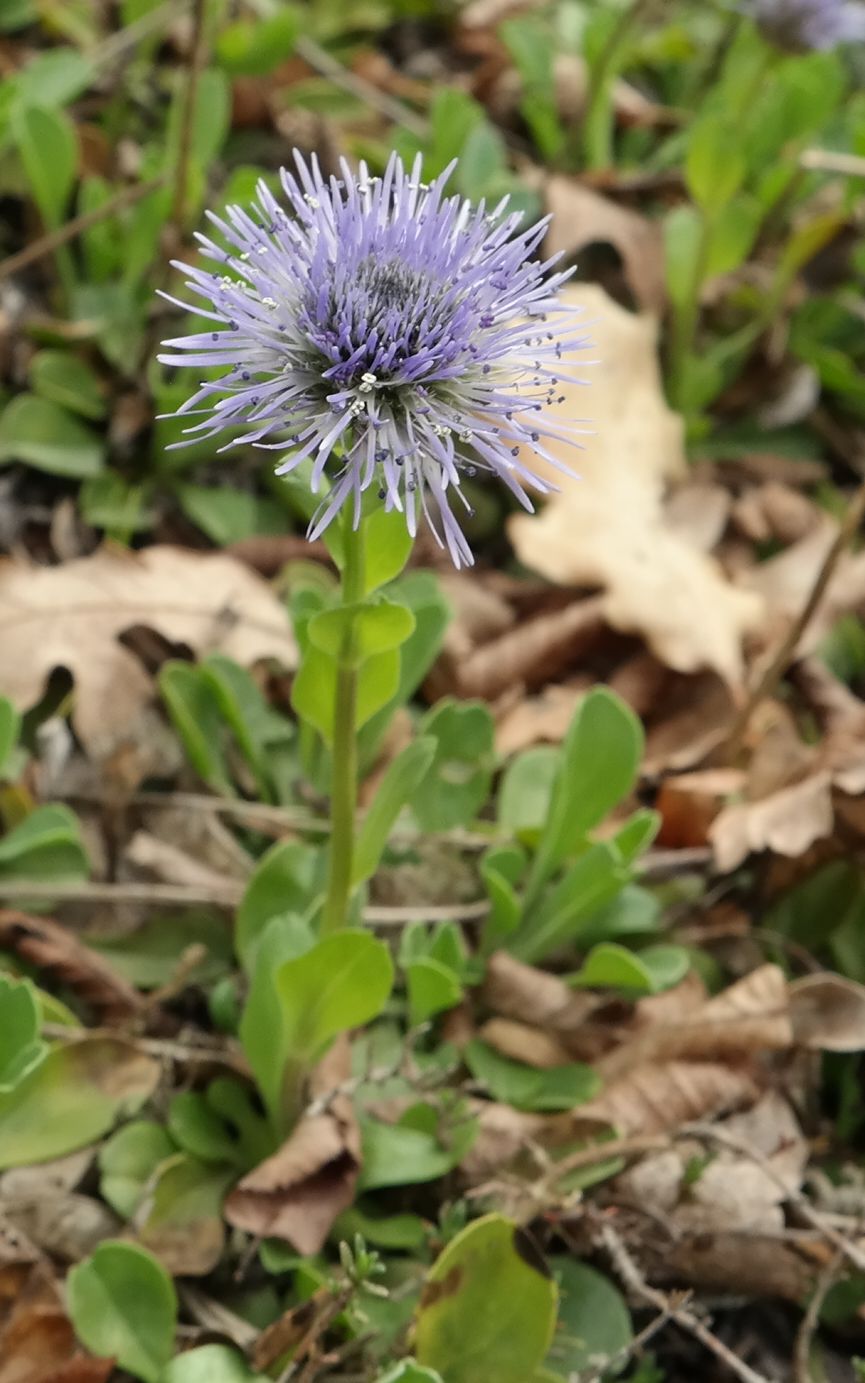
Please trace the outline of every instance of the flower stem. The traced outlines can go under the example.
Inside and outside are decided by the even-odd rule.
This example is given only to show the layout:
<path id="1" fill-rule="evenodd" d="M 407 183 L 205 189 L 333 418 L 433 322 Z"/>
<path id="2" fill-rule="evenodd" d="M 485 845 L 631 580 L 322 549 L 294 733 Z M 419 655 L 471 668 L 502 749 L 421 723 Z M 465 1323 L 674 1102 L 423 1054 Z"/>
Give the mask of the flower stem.
<path id="1" fill-rule="evenodd" d="M 354 656 L 354 632 L 350 627 L 346 632 L 337 666 L 331 786 L 330 817 L 331 832 L 328 885 L 321 923 L 321 936 L 330 935 L 346 926 L 351 892 L 358 779 L 357 742 L 357 688 L 358 672 Z M 351 606 L 363 599 L 364 582 L 362 538 L 352 526 L 350 514 L 346 514 L 343 531 L 344 557 L 342 572 L 342 604 Z"/>

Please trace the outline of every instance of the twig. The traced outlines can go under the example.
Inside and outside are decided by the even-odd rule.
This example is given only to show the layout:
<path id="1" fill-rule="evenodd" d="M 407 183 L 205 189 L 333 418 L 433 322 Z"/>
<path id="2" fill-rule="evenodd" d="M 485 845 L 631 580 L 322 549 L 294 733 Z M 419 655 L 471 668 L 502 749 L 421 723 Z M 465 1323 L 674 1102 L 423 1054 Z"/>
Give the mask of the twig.
<path id="1" fill-rule="evenodd" d="M 843 1235 L 818 1211 L 813 1207 L 804 1194 L 791 1186 L 779 1174 L 769 1159 L 747 1142 L 740 1140 L 725 1130 L 710 1124 L 695 1122 L 685 1125 L 673 1135 L 676 1139 L 697 1138 L 705 1142 L 713 1142 L 751 1160 L 783 1193 L 785 1200 L 796 1209 L 801 1217 L 831 1243 L 838 1252 L 860 1272 L 865 1271 L 865 1252 Z"/>
<path id="2" fill-rule="evenodd" d="M 797 1334 L 794 1351 L 793 1362 L 795 1383 L 813 1383 L 810 1368 L 810 1356 L 813 1339 L 818 1325 L 821 1311 L 827 1296 L 838 1277 L 844 1259 L 839 1249 L 820 1273 Z"/>
<path id="3" fill-rule="evenodd" d="M 86 1039 L 110 1039 L 129 1043 L 139 1050 L 158 1059 L 176 1062 L 181 1065 L 206 1064 L 225 1066 L 236 1074 L 248 1077 L 252 1074 L 245 1059 L 240 1050 L 234 1050 L 224 1038 L 219 1045 L 196 1045 L 177 1040 L 141 1037 L 118 1028 L 108 1027 L 91 1028 L 46 1022 L 42 1026 L 42 1033 L 47 1039 L 63 1042 L 76 1042 Z"/>
<path id="4" fill-rule="evenodd" d="M 666 1307 L 625 1345 L 616 1353 L 607 1359 L 597 1368 L 593 1368 L 588 1372 L 582 1371 L 578 1376 L 578 1383 L 602 1383 L 606 1379 L 617 1376 L 630 1360 L 638 1357 L 647 1344 L 674 1318 L 674 1303 L 668 1303 Z"/>
<path id="5" fill-rule="evenodd" d="M 206 0 L 194 0 L 191 43 L 181 117 L 178 150 L 171 217 L 179 237 L 182 237 L 188 190 L 188 179 L 195 114 L 196 97 L 200 72 L 204 62 Z"/>
<path id="6" fill-rule="evenodd" d="M 769 1379 L 753 1370 L 729 1350 L 693 1312 L 648 1284 L 622 1239 L 608 1222 L 600 1227 L 599 1236 L 622 1282 L 638 1297 L 666 1315 L 681 1328 L 696 1339 L 731 1371 L 743 1383 L 772 1383 Z"/>
<path id="7" fill-rule="evenodd" d="M 46 882 L 42 880 L 8 879 L 0 881 L 0 899 L 48 899 L 57 902 L 88 902 L 118 904 L 125 903 L 152 906 L 211 906 L 233 911 L 239 904 L 246 889 L 242 883 L 227 879 L 223 885 L 180 885 L 134 881 L 106 882 Z M 480 921 L 489 913 L 490 904 L 486 898 L 463 903 L 396 906 L 375 905 L 364 908 L 363 917 L 371 925 L 383 927 L 401 927 L 416 921 Z"/>
<path id="8" fill-rule="evenodd" d="M 805 170 L 840 174 L 852 177 L 865 177 L 865 156 L 813 148 L 804 151 L 799 158 L 799 166 Z"/>
<path id="9" fill-rule="evenodd" d="M 342 89 L 421 139 L 425 138 L 429 131 L 429 123 L 396 98 L 347 68 L 312 39 L 305 35 L 296 42 L 295 52 L 316 71 Z"/>
<path id="10" fill-rule="evenodd" d="M 855 534 L 865 516 L 865 480 L 855 493 L 833 543 L 826 555 L 811 590 L 799 614 L 793 622 L 771 661 L 756 684 L 748 694 L 733 723 L 730 734 L 731 754 L 738 751 L 754 710 L 773 693 L 795 655 L 798 645 L 820 604 L 843 552 Z"/>
<path id="11" fill-rule="evenodd" d="M 0 280 L 6 279 L 32 263 L 55 251 L 116 212 L 126 208 L 164 185 L 167 179 L 163 174 L 145 182 L 124 187 L 105 203 L 68 221 L 57 229 L 41 237 L 21 250 L 0 262 Z"/>

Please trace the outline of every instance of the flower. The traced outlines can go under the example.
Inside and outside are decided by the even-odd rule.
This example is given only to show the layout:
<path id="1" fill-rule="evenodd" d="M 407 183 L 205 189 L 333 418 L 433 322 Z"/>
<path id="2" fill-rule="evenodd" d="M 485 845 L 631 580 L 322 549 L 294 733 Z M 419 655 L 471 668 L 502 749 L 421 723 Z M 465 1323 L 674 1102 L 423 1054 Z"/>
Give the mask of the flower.
<path id="1" fill-rule="evenodd" d="M 748 10 L 765 38 L 779 49 L 792 53 L 799 53 L 831 49 L 839 44 L 865 38 L 865 6 L 853 0 L 750 0 Z"/>
<path id="2" fill-rule="evenodd" d="M 394 153 L 380 178 L 341 164 L 342 178 L 324 179 L 314 158 L 308 166 L 295 151 L 296 173 L 280 173 L 291 215 L 261 181 L 253 211 L 230 205 L 223 219 L 209 215 L 231 249 L 226 250 L 199 234 L 205 256 L 221 265 L 218 274 L 181 264 L 189 288 L 207 303 L 207 309 L 176 303 L 212 321 L 213 329 L 164 342 L 163 364 L 199 368 L 228 367 L 219 379 L 206 379 L 178 412 L 205 415 L 186 432 L 207 437 L 229 434 L 221 450 L 238 443 L 291 451 L 276 469 L 284 475 L 310 457 L 313 492 L 330 482 L 307 536 L 317 538 L 346 503 L 352 504 L 354 527 L 360 522 L 362 494 L 373 485 L 387 509 L 402 511 L 413 536 L 422 511 L 458 567 L 473 558 L 450 503 L 454 496 L 469 510 L 460 482 L 478 471 L 494 474 L 531 510 L 526 485 L 544 493 L 556 487 L 535 476 L 520 458 L 523 447 L 566 469 L 543 447 L 551 437 L 570 439 L 573 429 L 544 417 L 564 378 L 561 355 L 587 343 L 572 335 L 574 311 L 557 300 L 555 293 L 569 275 L 531 257 L 543 237 L 546 221 L 519 232 L 520 214 L 505 214 L 506 199 L 492 210 L 444 192 L 453 164 L 428 186 L 421 182 L 421 158 L 408 170 Z"/>

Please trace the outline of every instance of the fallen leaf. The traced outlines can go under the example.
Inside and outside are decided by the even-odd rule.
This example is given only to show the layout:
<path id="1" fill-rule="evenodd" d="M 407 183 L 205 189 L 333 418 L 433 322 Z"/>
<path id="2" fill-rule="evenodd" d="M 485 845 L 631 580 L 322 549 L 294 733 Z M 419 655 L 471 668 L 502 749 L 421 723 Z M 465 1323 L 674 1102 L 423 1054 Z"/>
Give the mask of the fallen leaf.
<path id="1" fill-rule="evenodd" d="M 834 821 L 830 774 L 820 771 L 757 802 L 741 802 L 725 807 L 716 817 L 709 830 L 709 839 L 713 848 L 716 867 L 723 874 L 736 869 L 751 853 L 769 849 L 784 856 L 797 857 L 803 854 L 813 843 L 830 835 Z"/>
<path id="2" fill-rule="evenodd" d="M 5 1192 L 0 1198 L 0 1215 L 16 1226 L 31 1243 L 58 1260 L 74 1264 L 89 1255 L 102 1240 L 116 1236 L 121 1224 L 103 1203 L 91 1197 L 67 1191 L 44 1191 L 40 1194 L 27 1196 Z"/>
<path id="3" fill-rule="evenodd" d="M 80 941 L 73 932 L 48 918 L 35 916 L 9 909 L 0 909 L 0 946 L 18 955 L 32 966 L 66 986 L 92 1009 L 94 1013 L 109 1023 L 127 1018 L 141 1010 L 142 1002 L 140 994 L 97 954 Z"/>
<path id="4" fill-rule="evenodd" d="M 58 1288 L 46 1266 L 40 1263 L 27 1265 L 22 1264 L 0 1267 L 0 1383 L 105 1383 L 113 1371 L 113 1360 L 88 1358 L 80 1349 L 74 1331 L 63 1306 Z"/>
<path id="5" fill-rule="evenodd" d="M 798 542 L 820 526 L 821 512 L 813 502 L 790 485 L 777 480 L 769 480 L 760 485 L 750 487 L 733 503 L 731 519 L 751 542 L 764 543 L 774 540 L 785 545 Z"/>
<path id="6" fill-rule="evenodd" d="M 639 1066 L 611 1082 L 599 1096 L 580 1107 L 580 1116 L 613 1125 L 622 1135 L 657 1133 L 676 1128 L 688 1121 L 710 1117 L 754 1101 L 759 1093 L 755 1082 L 746 1072 L 715 1062 L 664 1061 Z"/>
<path id="7" fill-rule="evenodd" d="M 285 1239 L 303 1254 L 319 1253 L 337 1216 L 353 1203 L 361 1158 L 360 1134 L 350 1096 L 340 1093 L 330 1100 L 324 1112 L 302 1117 L 282 1147 L 241 1180 L 225 1201 L 225 1216 L 232 1225 L 258 1235 Z M 313 1099 L 340 1086 L 350 1075 L 350 1048 L 346 1039 L 337 1042 L 315 1072 L 310 1086 Z"/>
<path id="8" fill-rule="evenodd" d="M 0 692 L 25 711 L 42 697 L 48 677 L 58 666 L 69 670 L 75 681 L 74 725 L 89 753 L 99 759 L 115 751 L 129 724 L 138 717 L 152 697 L 152 680 L 139 660 L 120 641 L 120 636 L 134 627 L 147 627 L 173 643 L 187 645 L 196 653 L 219 650 L 244 665 L 272 656 L 290 668 L 296 663 L 296 647 L 284 608 L 270 589 L 243 564 L 223 554 L 202 554 L 168 546 L 155 546 L 136 553 L 105 545 L 92 555 L 49 569 L 9 558 L 0 563 L 0 632 L 5 650 L 0 673 Z"/>
<path id="9" fill-rule="evenodd" d="M 123 853 L 123 864 L 129 871 L 130 877 L 143 878 L 205 890 L 214 889 L 219 893 L 237 879 L 238 875 L 230 876 L 216 870 L 176 845 L 149 832 L 140 830 L 131 837 Z M 247 877 L 251 874 L 253 865 L 250 859 Z"/>
<path id="10" fill-rule="evenodd" d="M 649 312 L 660 315 L 666 303 L 666 285 L 663 240 L 659 221 L 653 221 L 593 191 L 574 177 L 558 174 L 548 178 L 545 185 L 546 207 L 552 218 L 544 245 L 544 254 L 576 256 L 588 245 L 606 242 L 614 247 L 622 260 L 625 274 L 638 305 Z"/>
<path id="11" fill-rule="evenodd" d="M 603 617 L 616 630 L 642 635 L 661 662 L 682 673 L 710 667 L 734 687 L 742 684 L 742 637 L 762 623 L 764 604 L 757 592 L 739 590 L 728 581 L 718 563 L 682 538 L 666 521 L 663 505 L 666 484 L 685 475 L 682 421 L 665 403 L 656 352 L 657 327 L 651 318 L 630 315 L 593 285 L 575 285 L 564 291 L 567 302 L 583 308 L 602 364 L 592 374 L 590 391 L 563 382 L 562 420 L 571 423 L 589 413 L 593 434 L 580 454 L 563 443 L 550 445 L 556 455 L 579 475 L 579 480 L 544 470 L 560 487 L 537 516 L 513 516 L 508 529 L 519 559 L 558 584 L 601 585 Z M 566 363 L 578 376 L 586 373 L 578 352 Z"/>
<path id="12" fill-rule="evenodd" d="M 590 687 L 586 686 L 548 686 L 537 696 L 520 698 L 497 718 L 495 730 L 495 747 L 498 754 L 507 757 L 534 745 L 546 743 L 558 744 L 562 742 L 573 719 L 576 706 Z"/>
<path id="13" fill-rule="evenodd" d="M 744 774 L 736 769 L 717 768 L 669 776 L 662 781 L 654 806 L 661 816 L 662 822 L 657 839 L 658 846 L 678 849 L 705 845 L 713 822 L 731 795 L 744 787 Z"/>
<path id="14" fill-rule="evenodd" d="M 495 1014 L 545 1031 L 562 1043 L 569 1051 L 573 1052 L 572 1042 L 603 1001 L 596 995 L 573 989 L 559 977 L 519 961 L 503 950 L 490 955 L 481 992 L 482 1004 Z"/>
<path id="15" fill-rule="evenodd" d="M 734 715 L 734 703 L 729 689 L 716 673 L 704 673 L 691 677 L 675 678 L 676 685 L 666 688 L 663 699 L 658 698 L 662 711 L 651 717 L 648 727 L 643 772 L 651 776 L 667 771 L 680 771 L 701 763 L 717 746 L 724 742 Z"/>
<path id="16" fill-rule="evenodd" d="M 789 985 L 790 1012 L 795 1043 L 810 1049 L 844 1052 L 856 1052 L 865 1050 L 865 987 L 833 973 L 807 975 Z"/>
<path id="17" fill-rule="evenodd" d="M 308 1336 L 317 1337 L 316 1325 L 324 1329 L 332 1318 L 333 1294 L 329 1287 L 322 1287 L 306 1300 L 291 1307 L 262 1331 L 256 1340 L 252 1352 L 252 1362 L 257 1369 L 269 1369 L 290 1350 L 295 1350 Z M 291 1358 L 295 1364 L 303 1359 L 295 1353 Z"/>
<path id="18" fill-rule="evenodd" d="M 491 700 L 520 683 L 532 688 L 539 687 L 572 666 L 604 638 L 605 626 L 600 599 L 591 598 L 575 602 L 563 609 L 522 621 L 518 627 L 483 645 L 465 658 L 458 670 L 457 692 L 464 697 L 481 697 Z"/>
<path id="19" fill-rule="evenodd" d="M 539 1028 L 507 1019 L 495 1018 L 487 1021 L 480 1029 L 479 1036 L 497 1051 L 512 1059 L 541 1070 L 546 1070 L 568 1064 L 572 1058 L 567 1048 L 553 1037 Z"/>
<path id="20" fill-rule="evenodd" d="M 738 1232 L 702 1232 L 668 1237 L 647 1239 L 643 1247 L 641 1261 L 651 1281 L 663 1285 L 697 1287 L 711 1293 L 730 1294 L 739 1298 L 763 1300 L 773 1298 L 789 1301 L 799 1308 L 813 1293 L 820 1271 L 820 1262 L 809 1260 L 805 1253 L 807 1247 L 817 1250 L 822 1242 L 819 1235 L 800 1232 L 793 1243 L 776 1233 L 767 1234 L 745 1230 Z"/>
<path id="21" fill-rule="evenodd" d="M 732 502 L 729 489 L 716 483 L 695 480 L 681 485 L 671 493 L 665 507 L 665 518 L 668 526 L 691 545 L 703 552 L 711 552 L 717 545 L 723 535 L 729 516 Z"/>

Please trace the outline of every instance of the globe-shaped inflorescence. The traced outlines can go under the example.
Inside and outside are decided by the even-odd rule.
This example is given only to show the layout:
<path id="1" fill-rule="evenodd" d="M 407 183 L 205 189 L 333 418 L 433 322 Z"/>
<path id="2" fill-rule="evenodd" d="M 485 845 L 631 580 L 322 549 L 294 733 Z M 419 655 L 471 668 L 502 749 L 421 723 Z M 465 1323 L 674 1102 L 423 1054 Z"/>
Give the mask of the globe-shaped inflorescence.
<path id="1" fill-rule="evenodd" d="M 413 535 L 422 512 L 458 567 L 473 557 L 450 503 L 455 496 L 469 509 L 460 485 L 464 477 L 486 472 L 499 478 L 528 509 L 527 485 L 543 493 L 555 487 L 535 475 L 522 458 L 533 453 L 566 470 L 544 445 L 550 438 L 574 442 L 574 424 L 547 416 L 569 375 L 561 359 L 587 343 L 576 331 L 576 311 L 560 302 L 556 293 L 568 275 L 535 258 L 547 222 L 520 231 L 520 216 L 444 193 L 453 165 L 426 186 L 419 158 L 410 170 L 393 154 L 380 178 L 342 163 L 342 178 L 324 179 L 314 158 L 308 164 L 295 152 L 295 172 L 281 171 L 287 209 L 262 182 L 251 210 L 231 205 L 223 218 L 210 215 L 228 249 L 200 234 L 204 256 L 221 267 L 216 273 L 180 264 L 189 288 L 206 306 L 177 303 L 211 322 L 212 329 L 166 341 L 162 363 L 225 372 L 204 380 L 178 413 L 204 416 L 185 430 L 195 439 L 221 436 L 224 448 L 247 443 L 287 452 L 276 473 L 287 474 L 309 457 L 312 491 L 323 495 L 308 532 L 315 539 L 347 504 L 355 527 L 360 520 L 362 495 L 371 487 L 388 510 L 402 511 Z"/>
<path id="2" fill-rule="evenodd" d="M 857 0 L 747 0 L 747 9 L 768 41 L 783 51 L 794 53 L 829 50 L 843 43 L 865 39 L 865 6 Z"/>

